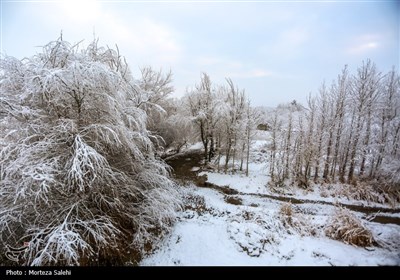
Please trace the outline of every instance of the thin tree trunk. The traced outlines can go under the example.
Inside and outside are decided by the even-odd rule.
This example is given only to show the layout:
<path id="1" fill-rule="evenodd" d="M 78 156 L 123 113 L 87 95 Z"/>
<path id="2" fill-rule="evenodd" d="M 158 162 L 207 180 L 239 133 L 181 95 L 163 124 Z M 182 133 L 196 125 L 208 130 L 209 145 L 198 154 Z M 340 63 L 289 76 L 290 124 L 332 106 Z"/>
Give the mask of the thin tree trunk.
<path id="1" fill-rule="evenodd" d="M 333 138 L 332 127 L 330 131 L 329 138 L 327 147 L 326 158 L 324 168 L 323 177 L 326 181 L 328 178 L 330 163 L 331 152 L 332 144 L 332 136 Z"/>
<path id="2" fill-rule="evenodd" d="M 353 143 L 352 148 L 350 155 L 350 165 L 348 175 L 348 183 L 351 183 L 353 179 L 355 166 L 355 158 L 357 151 L 358 144 L 361 128 L 362 125 L 360 113 L 359 114 L 357 120 L 356 134 L 355 135 Z M 360 109 L 359 112 L 361 111 Z"/>
<path id="3" fill-rule="evenodd" d="M 250 127 L 247 132 L 247 146 L 246 163 L 246 175 L 248 178 L 249 174 L 249 165 L 250 149 Z"/>
<path id="4" fill-rule="evenodd" d="M 363 176 L 365 170 L 365 166 L 367 151 L 370 139 L 371 123 L 371 109 L 370 107 L 368 113 L 367 126 L 366 130 L 367 129 L 364 141 L 364 146 L 363 155 L 360 168 L 360 176 Z"/>

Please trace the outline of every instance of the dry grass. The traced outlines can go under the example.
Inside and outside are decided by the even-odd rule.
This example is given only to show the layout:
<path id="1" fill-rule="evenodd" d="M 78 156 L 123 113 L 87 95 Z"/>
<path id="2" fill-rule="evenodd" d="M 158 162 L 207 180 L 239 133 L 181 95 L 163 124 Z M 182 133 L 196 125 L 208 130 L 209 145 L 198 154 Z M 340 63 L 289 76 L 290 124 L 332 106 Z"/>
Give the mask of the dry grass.
<path id="1" fill-rule="evenodd" d="M 396 207 L 396 204 L 400 203 L 400 191 L 387 188 L 383 188 L 380 186 L 374 186 L 365 182 L 358 182 L 353 184 L 321 185 L 320 193 L 321 197 L 339 197 L 346 198 L 350 200 L 364 201 L 368 202 L 384 204 L 386 203 L 392 206 L 392 207 Z"/>
<path id="2" fill-rule="evenodd" d="M 357 200 L 362 200 L 370 202 L 385 203 L 385 201 L 384 197 L 380 194 L 370 185 L 365 184 L 361 183 L 359 183 L 355 185 L 350 185 L 349 192 L 350 190 L 349 198 L 351 198 Z"/>
<path id="3" fill-rule="evenodd" d="M 232 196 L 228 195 L 229 196 L 225 196 L 224 200 L 226 200 L 224 201 L 230 204 L 237 205 L 242 205 L 243 203 L 242 204 L 242 200 L 241 198 L 236 196 Z"/>
<path id="4" fill-rule="evenodd" d="M 312 235 L 316 235 L 315 229 L 305 220 L 304 216 L 300 213 L 296 213 L 293 208 L 292 203 L 283 203 L 278 213 L 278 217 L 282 224 L 286 229 L 287 233 L 291 234 L 298 233 L 303 236 Z"/>
<path id="5" fill-rule="evenodd" d="M 285 226 L 288 225 L 292 226 L 293 224 L 293 212 L 292 205 L 289 201 L 289 203 L 283 203 L 279 211 L 279 215 L 281 220 L 284 224 Z"/>
<path id="6" fill-rule="evenodd" d="M 372 234 L 363 224 L 361 221 L 348 210 L 343 208 L 337 208 L 333 216 L 329 222 L 325 229 L 325 234 L 329 237 L 333 239 L 342 241 L 347 244 L 363 247 L 371 246 L 374 241 Z"/>
<path id="7" fill-rule="evenodd" d="M 394 187 L 388 186 L 382 186 L 380 185 L 375 187 L 380 194 L 384 197 L 385 202 L 386 202 L 394 208 L 399 204 L 400 204 L 400 189 Z"/>

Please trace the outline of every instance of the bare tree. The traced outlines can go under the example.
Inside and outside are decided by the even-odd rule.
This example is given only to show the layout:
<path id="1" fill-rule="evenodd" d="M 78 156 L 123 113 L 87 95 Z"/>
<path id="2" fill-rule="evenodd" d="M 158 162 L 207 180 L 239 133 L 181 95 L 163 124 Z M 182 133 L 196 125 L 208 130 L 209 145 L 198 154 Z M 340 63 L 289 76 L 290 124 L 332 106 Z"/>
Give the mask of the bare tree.
<path id="1" fill-rule="evenodd" d="M 244 91 L 241 91 L 236 87 L 231 79 L 227 79 L 228 86 L 226 99 L 227 109 L 226 113 L 224 117 L 224 121 L 226 137 L 225 152 L 225 173 L 227 172 L 229 160 L 232 158 L 233 170 L 235 167 L 235 159 L 237 147 L 237 142 L 238 134 L 240 130 L 241 121 L 244 113 L 245 103 L 245 96 Z"/>
<path id="2" fill-rule="evenodd" d="M 348 183 L 353 180 L 354 171 L 356 163 L 356 157 L 359 147 L 359 142 L 364 123 L 367 127 L 366 130 L 367 132 L 364 139 L 364 143 L 369 141 L 370 119 L 371 114 L 367 112 L 371 112 L 372 104 L 376 99 L 378 95 L 378 84 L 380 79 L 380 75 L 377 71 L 375 65 L 369 60 L 363 64 L 362 67 L 358 69 L 357 74 L 353 81 L 352 92 L 352 99 L 355 103 L 357 107 L 356 112 L 356 125 L 353 139 L 351 144 L 350 163 L 348 175 Z M 364 120 L 366 117 L 366 123 Z"/>
<path id="3" fill-rule="evenodd" d="M 331 177 L 334 182 L 335 180 L 336 168 L 339 163 L 339 154 L 341 146 L 342 136 L 344 128 L 344 124 L 346 109 L 346 103 L 347 97 L 349 93 L 350 87 L 350 83 L 348 75 L 348 69 L 346 64 L 338 78 L 332 89 L 332 93 L 335 101 L 335 132 L 336 136 L 335 140 L 333 160 L 331 171 Z"/>
<path id="4" fill-rule="evenodd" d="M 323 83 L 319 91 L 319 96 L 317 97 L 318 101 L 317 100 L 318 113 L 317 111 L 318 116 L 317 127 L 316 131 L 317 137 L 317 146 L 316 151 L 315 164 L 314 181 L 318 181 L 317 180 L 319 176 L 320 166 L 320 161 L 322 150 L 323 139 L 325 138 L 326 114 L 328 105 L 327 90 L 325 84 L 326 83 Z"/>
<path id="5" fill-rule="evenodd" d="M 300 185 L 307 186 L 313 170 L 314 181 L 317 182 L 322 169 L 322 176 L 325 181 L 357 183 L 358 179 L 384 179 L 384 184 L 395 185 L 400 183 L 400 176 L 394 176 L 400 172 L 399 156 L 400 134 L 400 115 L 398 111 L 400 99 L 400 82 L 398 74 L 393 70 L 383 77 L 377 70 L 374 64 L 368 60 L 357 71 L 356 75 L 350 76 L 346 65 L 336 80 L 329 89 L 323 83 L 316 98 L 308 98 L 308 107 L 304 114 L 297 115 L 298 121 L 293 121 L 293 111 L 288 111 L 287 122 L 280 127 L 277 114 L 272 121 L 270 165 L 270 171 L 272 182 L 276 185 L 283 185 L 285 180 L 289 179 Z M 298 103 L 291 102 L 292 108 L 299 107 Z M 285 105 L 280 105 L 277 110 L 285 109 Z"/>

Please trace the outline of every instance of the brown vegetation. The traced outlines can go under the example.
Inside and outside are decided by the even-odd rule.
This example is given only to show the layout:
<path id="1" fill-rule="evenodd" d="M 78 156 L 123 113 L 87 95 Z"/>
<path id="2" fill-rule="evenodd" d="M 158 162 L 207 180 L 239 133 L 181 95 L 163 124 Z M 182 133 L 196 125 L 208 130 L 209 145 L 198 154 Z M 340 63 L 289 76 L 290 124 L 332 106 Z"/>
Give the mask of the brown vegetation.
<path id="1" fill-rule="evenodd" d="M 333 239 L 342 241 L 347 244 L 364 247 L 372 245 L 374 241 L 372 234 L 363 224 L 361 221 L 348 210 L 344 208 L 338 208 L 326 227 L 325 232 L 327 236 Z"/>

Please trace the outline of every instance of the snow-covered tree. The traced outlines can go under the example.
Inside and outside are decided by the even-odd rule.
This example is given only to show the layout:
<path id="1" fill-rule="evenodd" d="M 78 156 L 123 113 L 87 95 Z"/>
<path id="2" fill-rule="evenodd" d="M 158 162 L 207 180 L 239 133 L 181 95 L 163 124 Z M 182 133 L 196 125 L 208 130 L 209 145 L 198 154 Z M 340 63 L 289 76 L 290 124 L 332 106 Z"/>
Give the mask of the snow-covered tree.
<path id="1" fill-rule="evenodd" d="M 204 72 L 201 77 L 201 82 L 186 94 L 185 99 L 189 114 L 197 129 L 199 135 L 204 147 L 204 156 L 206 162 L 210 162 L 215 152 L 215 134 L 217 125 L 220 120 L 220 116 L 217 115 L 221 107 L 219 101 L 216 88 L 213 87 L 210 77 Z"/>
<path id="2" fill-rule="evenodd" d="M 350 99 L 356 107 L 354 136 L 350 145 L 351 149 L 350 156 L 350 164 L 348 174 L 348 181 L 351 182 L 355 171 L 357 155 L 360 149 L 366 150 L 369 143 L 373 105 L 375 104 L 379 95 L 379 91 L 380 73 L 378 73 L 375 65 L 369 60 L 363 64 L 362 67 L 358 68 L 357 74 L 353 80 Z M 365 153 L 361 161 L 360 172 L 362 176 L 365 168 Z M 364 143 L 364 147 L 360 146 Z"/>
<path id="3" fill-rule="evenodd" d="M 378 109 L 376 111 L 378 112 L 376 122 L 372 130 L 372 136 L 373 142 L 371 145 L 371 151 L 373 156 L 371 161 L 370 177 L 383 177 L 391 183 L 400 184 L 400 99 L 400 76 L 394 69 L 385 75 L 380 88 L 381 92 L 381 97 L 377 105 Z"/>
<path id="4" fill-rule="evenodd" d="M 310 98 L 305 112 L 298 115 L 298 123 L 294 120 L 292 115 L 294 111 L 287 109 L 289 115 L 283 123 L 279 123 L 277 113 L 272 122 L 272 137 L 270 163 L 270 172 L 273 185 L 284 185 L 285 179 L 290 179 L 298 185 L 307 185 L 312 175 L 316 183 L 321 178 L 328 182 L 345 182 L 356 184 L 361 180 L 379 180 L 379 186 L 398 186 L 400 182 L 399 172 L 400 168 L 399 146 L 400 140 L 400 117 L 399 113 L 400 103 L 400 81 L 398 73 L 394 70 L 385 75 L 381 74 L 370 60 L 366 60 L 357 70 L 356 74 L 350 75 L 346 65 L 338 77 L 329 88 L 323 84 L 320 89 L 319 95 L 314 98 Z M 286 106 L 280 105 L 276 110 L 283 110 Z"/>
<path id="5" fill-rule="evenodd" d="M 164 108 L 166 112 L 163 116 L 154 127 L 154 132 L 161 137 L 162 137 L 162 141 L 158 141 L 161 145 L 163 152 L 170 152 L 179 153 L 184 146 L 195 141 L 195 132 L 193 124 L 190 118 L 188 118 L 188 112 L 187 112 L 182 99 L 174 99 L 170 98 L 165 101 Z"/>
<path id="6" fill-rule="evenodd" d="M 130 259 L 129 252 L 144 253 L 167 230 L 174 218 L 175 208 L 179 205 L 174 184 L 169 178 L 167 166 L 155 157 L 151 135 L 146 127 L 146 113 L 140 106 L 149 95 L 132 76 L 128 66 L 117 50 L 99 47 L 96 40 L 86 48 L 70 44 L 61 38 L 43 47 L 43 51 L 29 59 L 20 60 L 10 57 L 1 58 L 0 83 L 1 90 L 0 109 L 0 129 L 2 131 L 0 145 L 0 247 L 3 252 L 16 256 L 15 260 L 24 265 L 45 265 L 120 264 Z"/>
<path id="7" fill-rule="evenodd" d="M 241 138 L 242 143 L 241 154 L 241 159 L 240 170 L 242 170 L 243 163 L 244 159 L 244 154 L 246 158 L 246 176 L 249 176 L 249 169 L 250 153 L 251 145 L 256 133 L 256 128 L 259 123 L 261 119 L 261 114 L 260 110 L 252 107 L 249 98 L 246 104 L 244 120 L 243 118 L 245 132 Z"/>
<path id="8" fill-rule="evenodd" d="M 209 163 L 214 157 L 218 172 L 222 164 L 226 173 L 230 169 L 234 172 L 237 168 L 242 172 L 244 162 L 248 160 L 249 154 L 249 146 L 254 136 L 254 130 L 260 115 L 250 105 L 246 100 L 246 95 L 244 90 L 237 87 L 230 78 L 226 78 L 227 85 L 214 85 L 207 73 L 202 73 L 200 84 L 188 91 L 184 98 L 184 106 L 187 112 L 187 116 L 191 119 L 197 131 L 197 134 L 203 143 L 205 163 Z"/>
<path id="9" fill-rule="evenodd" d="M 233 170 L 235 167 L 235 162 L 237 151 L 240 147 L 238 144 L 239 133 L 243 132 L 245 135 L 245 126 L 242 120 L 244 119 L 246 102 L 244 90 L 239 90 L 239 88 L 235 85 L 231 79 L 227 79 L 228 86 L 225 91 L 226 92 L 225 99 L 225 112 L 222 119 L 224 132 L 225 132 L 225 164 L 224 168 L 227 173 L 229 161 L 232 160 Z"/>
<path id="10" fill-rule="evenodd" d="M 156 71 L 150 66 L 147 66 L 140 69 L 141 71 L 141 77 L 138 82 L 139 86 L 142 91 L 140 95 L 140 99 L 137 100 L 137 107 L 138 107 L 146 111 L 148 120 L 147 124 L 150 130 L 157 130 L 157 124 L 162 120 L 165 115 L 165 108 L 167 105 L 169 96 L 173 93 L 174 89 L 172 85 L 172 72 L 170 71 L 164 74 L 162 70 Z"/>

